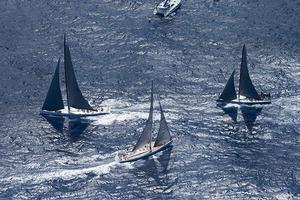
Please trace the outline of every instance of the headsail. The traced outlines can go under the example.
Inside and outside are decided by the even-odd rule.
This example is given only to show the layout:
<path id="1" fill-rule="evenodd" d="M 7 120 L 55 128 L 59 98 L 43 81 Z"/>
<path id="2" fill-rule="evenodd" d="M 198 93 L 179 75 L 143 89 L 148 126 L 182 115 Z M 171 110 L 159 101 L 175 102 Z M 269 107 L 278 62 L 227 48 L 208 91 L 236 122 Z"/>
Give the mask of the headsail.
<path id="1" fill-rule="evenodd" d="M 159 103 L 160 104 L 160 108 L 161 116 L 160 125 L 157 137 L 155 142 L 154 147 L 163 145 L 171 140 L 171 138 L 169 130 L 164 114 L 161 104 Z"/>
<path id="2" fill-rule="evenodd" d="M 67 93 L 68 107 L 73 107 L 79 109 L 94 110 L 85 99 L 82 94 L 79 88 L 75 75 L 72 62 L 71 57 L 70 51 L 68 46 L 66 43 L 66 39 L 64 36 L 64 59 L 66 86 Z"/>
<path id="3" fill-rule="evenodd" d="M 46 97 L 45 101 L 43 105 L 42 110 L 55 111 L 59 110 L 64 108 L 64 106 L 61 92 L 59 78 L 59 72 L 60 60 L 59 58 L 55 72 L 52 79 L 51 84 Z"/>
<path id="4" fill-rule="evenodd" d="M 221 99 L 225 101 L 229 101 L 233 100 L 237 98 L 234 82 L 234 78 L 235 70 L 234 70 L 231 75 L 227 82 L 225 87 L 222 93 L 219 98 L 220 99 Z"/>
<path id="5" fill-rule="evenodd" d="M 261 99 L 256 90 L 250 78 L 247 65 L 247 58 L 246 47 L 244 44 L 242 52 L 241 66 L 240 70 L 239 89 L 239 95 L 241 95 L 258 100 L 260 100 Z"/>
<path id="6" fill-rule="evenodd" d="M 142 133 L 138 141 L 133 149 L 133 151 L 134 151 L 145 146 L 146 144 L 150 144 L 152 139 L 152 133 L 153 115 L 153 82 L 152 80 L 151 97 L 151 102 L 149 114 L 146 124 L 145 128 L 144 128 Z"/>

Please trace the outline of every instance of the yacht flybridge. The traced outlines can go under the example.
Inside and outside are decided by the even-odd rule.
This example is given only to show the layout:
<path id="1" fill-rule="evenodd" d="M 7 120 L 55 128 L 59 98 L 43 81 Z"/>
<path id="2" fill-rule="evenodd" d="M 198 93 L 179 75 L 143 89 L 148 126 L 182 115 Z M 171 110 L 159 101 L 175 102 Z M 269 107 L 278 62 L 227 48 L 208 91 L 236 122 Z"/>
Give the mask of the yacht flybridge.
<path id="1" fill-rule="evenodd" d="M 160 121 L 160 125 L 157 137 L 155 141 L 152 141 L 152 136 L 153 114 L 153 84 L 152 82 L 151 97 L 151 101 L 150 110 L 147 122 L 145 127 L 138 141 L 131 151 L 129 150 L 121 153 L 119 156 L 120 163 L 136 161 L 137 160 L 148 157 L 167 148 L 172 145 L 171 144 L 172 142 L 169 130 L 164 114 L 161 104 L 159 102 L 160 108 L 161 117 Z"/>
<path id="2" fill-rule="evenodd" d="M 235 69 L 232 73 L 222 93 L 219 97 L 217 101 L 217 102 L 224 103 L 246 104 L 250 105 L 261 104 L 270 104 L 271 102 L 271 95 L 269 94 L 265 94 L 261 92 L 261 94 L 258 94 L 250 78 L 247 65 L 247 59 L 246 46 L 244 45 L 243 47 L 240 71 L 239 88 L 238 94 L 237 95 L 235 88 L 234 79 Z"/>
<path id="3" fill-rule="evenodd" d="M 79 116 L 83 117 L 86 116 L 90 116 L 101 115 L 110 113 L 110 107 L 100 107 L 97 109 L 93 108 L 83 96 L 79 88 L 74 71 L 70 52 L 69 47 L 66 43 L 66 39 L 64 36 L 64 62 L 65 78 L 66 90 L 67 108 L 65 108 L 63 101 L 60 85 L 59 73 L 60 63 L 60 58 L 58 61 L 56 69 L 54 74 L 44 103 L 42 109 L 41 114 L 57 115 L 64 116 Z"/>
<path id="4" fill-rule="evenodd" d="M 181 0 L 164 0 L 164 1 L 157 5 L 157 7 L 155 8 L 153 13 L 156 15 L 159 15 L 165 17 L 169 16 L 169 15 L 177 10 L 181 5 Z"/>

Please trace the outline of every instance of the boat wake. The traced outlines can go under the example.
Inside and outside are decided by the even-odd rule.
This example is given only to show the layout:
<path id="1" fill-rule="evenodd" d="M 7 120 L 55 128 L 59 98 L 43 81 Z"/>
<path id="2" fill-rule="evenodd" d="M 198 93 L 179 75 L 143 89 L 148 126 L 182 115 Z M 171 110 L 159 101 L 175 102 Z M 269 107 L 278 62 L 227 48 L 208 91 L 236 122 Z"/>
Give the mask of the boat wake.
<path id="1" fill-rule="evenodd" d="M 109 161 L 110 162 L 102 162 L 90 167 L 66 169 L 67 168 L 61 169 L 56 169 L 55 171 L 41 172 L 37 172 L 33 175 L 30 175 L 33 173 L 23 173 L 23 175 L 17 176 L 12 176 L 4 178 L 0 181 L 1 184 L 7 183 L 14 184 L 21 184 L 30 182 L 32 184 L 38 184 L 46 181 L 50 181 L 55 179 L 59 179 L 68 180 L 75 178 L 83 178 L 92 174 L 94 176 L 100 176 L 106 174 L 110 174 L 111 170 L 121 165 L 118 160 L 117 159 L 117 154 L 114 159 Z M 131 166 L 129 165 L 122 165 L 124 167 L 128 166 L 129 167 Z"/>

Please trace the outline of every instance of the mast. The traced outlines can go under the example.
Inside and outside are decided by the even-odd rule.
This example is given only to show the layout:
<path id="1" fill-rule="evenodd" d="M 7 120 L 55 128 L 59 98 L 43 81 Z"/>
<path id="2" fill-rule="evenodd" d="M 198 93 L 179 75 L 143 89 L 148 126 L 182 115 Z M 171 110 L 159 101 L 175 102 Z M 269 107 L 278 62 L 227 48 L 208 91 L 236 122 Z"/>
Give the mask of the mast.
<path id="1" fill-rule="evenodd" d="M 239 101 L 240 99 L 241 90 L 242 76 L 242 69 L 246 67 L 245 66 L 247 67 L 247 57 L 246 48 L 245 44 L 244 44 L 242 52 L 241 64 L 240 69 L 239 85 L 238 98 Z"/>
<path id="2" fill-rule="evenodd" d="M 153 112 L 153 81 L 152 79 L 151 86 L 151 104 L 150 109 L 152 109 L 152 114 Z M 152 152 L 151 141 L 152 143 L 152 130 L 150 134 L 150 139 L 149 144 L 150 142 L 149 146 L 150 144 L 150 152 Z"/>
<path id="3" fill-rule="evenodd" d="M 67 100 L 67 104 L 69 114 L 70 112 L 70 108 L 69 99 L 68 84 L 68 80 L 67 80 L 68 78 L 67 73 L 66 54 L 67 49 L 65 48 L 67 48 L 66 45 L 66 34 L 64 34 L 64 61 L 65 81 L 66 88 Z"/>
<path id="4" fill-rule="evenodd" d="M 241 91 L 242 85 L 241 87 L 242 83 L 243 74 L 242 76 L 243 73 L 241 72 L 244 71 L 243 69 L 247 68 L 247 56 L 246 47 L 244 43 L 242 51 L 242 55 L 240 69 L 239 85 L 238 98 L 239 102 L 240 100 Z"/>

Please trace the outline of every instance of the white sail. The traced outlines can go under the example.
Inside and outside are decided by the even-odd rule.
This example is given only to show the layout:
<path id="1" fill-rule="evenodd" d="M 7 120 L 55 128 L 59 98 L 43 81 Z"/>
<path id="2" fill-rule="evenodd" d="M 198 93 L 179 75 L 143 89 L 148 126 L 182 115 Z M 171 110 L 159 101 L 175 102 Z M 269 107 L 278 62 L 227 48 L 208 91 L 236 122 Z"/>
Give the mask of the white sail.
<path id="1" fill-rule="evenodd" d="M 144 128 L 142 133 L 138 141 L 133 149 L 133 151 L 138 150 L 136 149 L 142 148 L 146 145 L 151 143 L 152 138 L 152 134 L 153 116 L 153 83 L 152 81 L 151 94 L 151 102 L 149 114 L 146 124 L 145 128 Z"/>
<path id="2" fill-rule="evenodd" d="M 160 125 L 157 137 L 155 142 L 154 147 L 163 145 L 167 143 L 171 140 L 171 136 L 169 130 L 164 114 L 161 104 L 159 102 L 161 115 Z"/>

